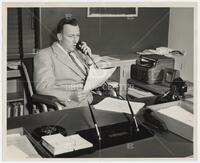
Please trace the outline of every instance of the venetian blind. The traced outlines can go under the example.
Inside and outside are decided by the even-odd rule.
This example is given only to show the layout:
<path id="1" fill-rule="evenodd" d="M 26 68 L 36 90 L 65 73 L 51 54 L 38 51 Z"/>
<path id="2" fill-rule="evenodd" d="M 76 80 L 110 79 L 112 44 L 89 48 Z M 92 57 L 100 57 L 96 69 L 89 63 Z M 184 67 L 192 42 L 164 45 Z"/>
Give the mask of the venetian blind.
<path id="1" fill-rule="evenodd" d="M 7 31 L 7 46 L 8 60 L 9 58 L 14 59 L 19 59 L 20 57 L 19 51 L 20 47 L 19 40 L 20 42 L 19 35 L 19 30 L 22 29 L 22 36 L 23 48 L 24 56 L 30 54 L 34 52 L 35 46 L 35 33 L 34 14 L 34 8 L 22 8 L 22 12 L 21 16 L 22 20 L 22 26 L 20 29 L 19 23 L 19 19 L 18 8 L 8 8 Z"/>

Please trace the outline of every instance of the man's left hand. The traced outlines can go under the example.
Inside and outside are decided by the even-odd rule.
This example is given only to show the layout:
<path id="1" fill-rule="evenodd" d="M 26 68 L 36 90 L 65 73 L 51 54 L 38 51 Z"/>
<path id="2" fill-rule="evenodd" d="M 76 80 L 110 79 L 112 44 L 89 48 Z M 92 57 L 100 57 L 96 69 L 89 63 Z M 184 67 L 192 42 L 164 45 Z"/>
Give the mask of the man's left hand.
<path id="1" fill-rule="evenodd" d="M 81 44 L 82 42 L 81 49 L 83 50 L 84 54 L 87 54 L 91 56 L 92 54 L 90 47 L 85 43 L 87 42 L 82 41 Z"/>

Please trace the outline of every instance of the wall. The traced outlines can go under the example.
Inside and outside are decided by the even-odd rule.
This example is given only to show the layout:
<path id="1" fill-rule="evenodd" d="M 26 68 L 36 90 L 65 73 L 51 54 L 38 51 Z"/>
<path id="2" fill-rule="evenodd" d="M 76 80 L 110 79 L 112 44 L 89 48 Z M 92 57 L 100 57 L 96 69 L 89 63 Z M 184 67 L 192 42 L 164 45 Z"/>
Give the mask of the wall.
<path id="1" fill-rule="evenodd" d="M 170 11 L 169 30 L 169 39 L 168 46 L 171 48 L 176 49 L 183 50 L 186 52 L 186 56 L 182 57 L 178 56 L 180 57 L 175 58 L 176 64 L 176 68 L 180 70 L 181 76 L 184 80 L 194 81 L 193 80 L 193 58 L 194 54 L 193 47 L 194 43 L 193 38 L 193 22 L 194 24 L 193 9 L 191 8 L 171 8 Z"/>
<path id="2" fill-rule="evenodd" d="M 159 46 L 167 46 L 168 42 L 169 11 L 169 8 L 139 8 L 138 12 L 138 16 L 132 20 L 125 18 L 118 18 L 114 17 L 110 18 L 92 18 L 87 17 L 87 8 L 42 8 L 41 11 L 41 48 L 47 47 L 53 42 L 52 35 L 53 37 L 52 31 L 56 29 L 56 25 L 61 18 L 66 14 L 71 14 L 78 19 L 80 25 L 81 31 L 81 40 L 86 41 L 91 48 L 94 53 L 102 55 L 108 55 L 112 56 L 119 55 L 130 55 L 134 52 L 143 50 L 147 48 L 155 48 Z"/>

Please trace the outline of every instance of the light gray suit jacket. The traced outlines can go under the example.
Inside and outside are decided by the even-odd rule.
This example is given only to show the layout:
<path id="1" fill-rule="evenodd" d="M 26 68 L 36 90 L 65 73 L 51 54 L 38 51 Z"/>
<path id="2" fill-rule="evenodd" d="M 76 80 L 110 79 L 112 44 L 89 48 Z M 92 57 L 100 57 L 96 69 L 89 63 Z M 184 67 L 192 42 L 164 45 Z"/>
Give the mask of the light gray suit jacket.
<path id="1" fill-rule="evenodd" d="M 58 44 L 58 42 L 54 42 L 52 46 L 48 48 L 40 50 L 38 54 L 34 57 L 34 83 L 37 93 L 45 95 L 50 95 L 55 96 L 59 99 L 65 101 L 66 105 L 67 105 L 66 108 L 70 108 L 79 106 L 83 106 L 87 105 L 87 100 L 85 100 L 80 103 L 71 100 L 70 97 L 74 92 L 83 89 L 84 82 L 86 77 L 80 70 L 76 65 L 69 55 L 66 55 L 63 50 Z M 87 64 L 88 64 L 88 57 L 84 55 L 81 53 L 79 53 L 81 60 Z"/>

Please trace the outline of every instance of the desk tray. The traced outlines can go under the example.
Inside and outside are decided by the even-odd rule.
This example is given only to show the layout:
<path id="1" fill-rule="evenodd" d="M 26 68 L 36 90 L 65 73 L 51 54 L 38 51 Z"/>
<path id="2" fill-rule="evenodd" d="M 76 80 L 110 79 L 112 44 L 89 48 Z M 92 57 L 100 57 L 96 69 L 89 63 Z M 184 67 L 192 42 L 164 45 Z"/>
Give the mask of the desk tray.
<path id="1" fill-rule="evenodd" d="M 154 133 L 153 133 L 143 126 L 144 125 L 139 124 L 139 126 L 140 132 L 136 131 L 135 124 L 133 124 L 130 122 L 126 121 L 126 122 L 119 123 L 101 127 L 99 127 L 100 132 L 101 136 L 101 141 L 99 141 L 95 128 L 84 130 L 78 132 L 76 133 L 87 140 L 92 143 L 97 150 L 100 149 L 109 147 L 126 143 L 143 139 L 154 136 Z"/>

